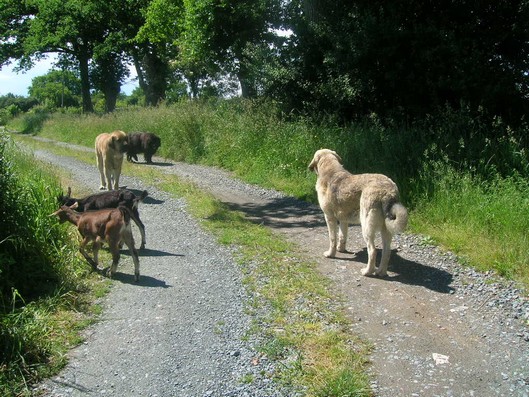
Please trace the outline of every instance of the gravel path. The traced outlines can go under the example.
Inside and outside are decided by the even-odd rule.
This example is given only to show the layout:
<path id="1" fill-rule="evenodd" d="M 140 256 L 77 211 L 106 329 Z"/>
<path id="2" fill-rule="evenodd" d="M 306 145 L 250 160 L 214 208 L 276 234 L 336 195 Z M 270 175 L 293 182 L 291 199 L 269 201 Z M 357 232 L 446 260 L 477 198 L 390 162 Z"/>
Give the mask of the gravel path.
<path id="1" fill-rule="evenodd" d="M 274 371 L 273 365 L 252 348 L 255 340 L 245 341 L 251 319 L 245 314 L 244 305 L 247 297 L 241 281 L 242 277 L 229 249 L 216 243 L 212 237 L 200 229 L 196 221 L 187 214 L 185 203 L 142 183 L 134 178 L 123 176 L 122 184 L 133 190 L 148 189 L 149 195 L 140 207 L 141 217 L 146 226 L 147 246 L 140 254 L 141 278 L 139 283 L 134 283 L 132 259 L 125 248 L 111 291 L 103 302 L 104 309 L 101 321 L 88 329 L 85 342 L 72 351 L 69 365 L 60 374 L 39 386 L 39 390 L 50 396 L 94 396 L 98 395 L 133 396 L 288 396 L 267 376 Z M 71 170 L 77 181 L 87 186 L 98 187 L 98 174 L 95 167 L 37 150 L 36 157 Z M 136 242 L 140 241 L 139 232 L 134 226 Z M 244 379 L 252 379 L 251 383 L 244 383 Z"/>
<path id="2" fill-rule="evenodd" d="M 395 237 L 388 278 L 361 277 L 360 270 L 368 259 L 358 226 L 352 227 L 347 247 L 350 251 L 335 259 L 321 257 L 327 245 L 326 229 L 320 209 L 272 191 L 241 183 L 222 170 L 155 159 L 159 171 L 174 173 L 193 181 L 211 192 L 234 209 L 245 212 L 247 216 L 280 232 L 299 246 L 301 251 L 319 264 L 319 270 L 332 280 L 336 293 L 343 297 L 354 332 L 372 343 L 371 367 L 374 395 L 382 397 L 411 396 L 529 396 L 529 301 L 512 284 L 499 281 L 491 274 L 481 274 L 459 264 L 456 257 L 427 244 L 421 236 L 403 235 Z M 253 396 L 282 395 L 261 374 L 263 362 L 256 368 L 250 364 L 255 352 L 239 338 L 247 328 L 249 319 L 243 314 L 244 291 L 240 283 L 240 277 L 227 249 L 219 247 L 185 214 L 185 205 L 147 187 L 154 192 L 153 200 L 139 209 L 147 228 L 147 251 L 141 258 L 143 280 L 139 286 L 131 284 L 131 263 L 123 267 L 107 303 L 104 321 L 91 329 L 92 335 L 85 345 L 75 350 L 72 362 L 63 374 L 51 383 L 55 392 L 74 396 L 81 387 L 97 393 L 135 390 L 131 395 L 200 396 L 246 395 Z M 94 167 L 70 163 L 69 167 L 89 186 L 99 186 Z M 250 385 L 241 385 L 239 381 L 244 373 L 254 373 L 258 381 Z M 123 184 L 139 189 L 143 187 L 139 181 L 125 177 Z M 37 154 L 56 162 L 50 154 Z"/>

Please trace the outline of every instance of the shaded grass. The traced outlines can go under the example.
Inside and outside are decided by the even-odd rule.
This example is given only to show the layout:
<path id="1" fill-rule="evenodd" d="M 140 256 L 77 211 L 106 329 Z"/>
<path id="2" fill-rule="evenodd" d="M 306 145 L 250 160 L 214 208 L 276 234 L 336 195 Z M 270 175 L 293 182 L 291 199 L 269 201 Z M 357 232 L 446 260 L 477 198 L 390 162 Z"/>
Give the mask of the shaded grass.
<path id="1" fill-rule="evenodd" d="M 224 244 L 237 247 L 235 256 L 244 274 L 244 281 L 253 300 L 247 304 L 247 310 L 253 315 L 254 325 L 251 331 L 259 335 L 263 341 L 259 349 L 267 356 L 280 362 L 278 373 L 264 375 L 272 377 L 280 383 L 304 392 L 307 396 L 371 396 L 365 369 L 369 347 L 351 334 L 340 302 L 330 291 L 328 281 L 315 269 L 315 264 L 297 255 L 297 248 L 263 226 L 249 222 L 242 213 L 231 211 L 224 205 L 192 184 L 183 182 L 173 175 L 165 175 L 143 167 L 135 167 L 134 173 L 145 181 L 186 200 L 190 212 Z M 63 155 L 68 154 L 93 165 L 93 156 L 48 144 L 24 139 L 28 143 Z"/>

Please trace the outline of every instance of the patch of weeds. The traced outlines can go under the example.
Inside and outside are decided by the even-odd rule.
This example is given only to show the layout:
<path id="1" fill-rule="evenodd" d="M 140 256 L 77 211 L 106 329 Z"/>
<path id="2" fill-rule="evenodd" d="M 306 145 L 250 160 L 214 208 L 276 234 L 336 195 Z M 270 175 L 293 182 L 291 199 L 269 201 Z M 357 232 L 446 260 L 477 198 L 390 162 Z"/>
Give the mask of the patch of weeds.
<path id="1" fill-rule="evenodd" d="M 245 374 L 241 377 L 240 382 L 243 384 L 250 384 L 254 382 L 255 378 L 255 377 L 253 374 L 249 373 L 246 374 Z"/>

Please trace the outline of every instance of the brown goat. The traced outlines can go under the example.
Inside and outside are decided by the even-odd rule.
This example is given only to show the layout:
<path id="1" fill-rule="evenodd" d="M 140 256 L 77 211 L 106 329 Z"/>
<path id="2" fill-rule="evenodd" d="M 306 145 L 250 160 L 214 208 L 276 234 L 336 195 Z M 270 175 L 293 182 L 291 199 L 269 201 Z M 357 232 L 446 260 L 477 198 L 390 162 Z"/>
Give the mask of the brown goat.
<path id="1" fill-rule="evenodd" d="M 121 206 L 117 208 L 88 211 L 81 213 L 74 211 L 78 204 L 77 202 L 70 206 L 63 206 L 51 215 L 56 215 L 59 219 L 60 223 L 69 222 L 75 225 L 83 238 L 80 247 L 80 251 L 94 269 L 98 269 L 98 253 L 104 241 L 108 243 L 113 259 L 112 265 L 109 269 L 107 274 L 110 278 L 115 274 L 120 257 L 120 242 L 122 241 L 126 244 L 130 251 L 132 256 L 135 268 L 135 281 L 139 281 L 139 261 L 138 254 L 134 246 L 134 241 L 130 222 L 131 216 L 128 208 Z M 93 259 L 89 256 L 85 250 L 86 245 L 92 241 L 93 243 L 92 249 L 93 253 Z"/>

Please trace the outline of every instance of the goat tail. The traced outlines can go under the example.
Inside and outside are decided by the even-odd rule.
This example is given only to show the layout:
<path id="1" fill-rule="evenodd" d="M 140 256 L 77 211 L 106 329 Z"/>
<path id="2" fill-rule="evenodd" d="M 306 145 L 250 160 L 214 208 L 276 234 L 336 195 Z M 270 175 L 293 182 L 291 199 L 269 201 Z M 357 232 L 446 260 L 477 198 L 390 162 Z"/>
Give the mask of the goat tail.
<path id="1" fill-rule="evenodd" d="M 130 220 L 132 216 L 131 214 L 131 210 L 128 208 L 122 205 L 119 205 L 118 208 L 120 211 L 123 217 L 125 225 L 127 226 L 130 224 Z"/>
<path id="2" fill-rule="evenodd" d="M 385 217 L 385 224 L 388 231 L 393 235 L 400 233 L 404 231 L 407 225 L 408 221 L 408 213 L 406 208 L 399 202 L 394 201 L 388 203 L 384 209 Z"/>

